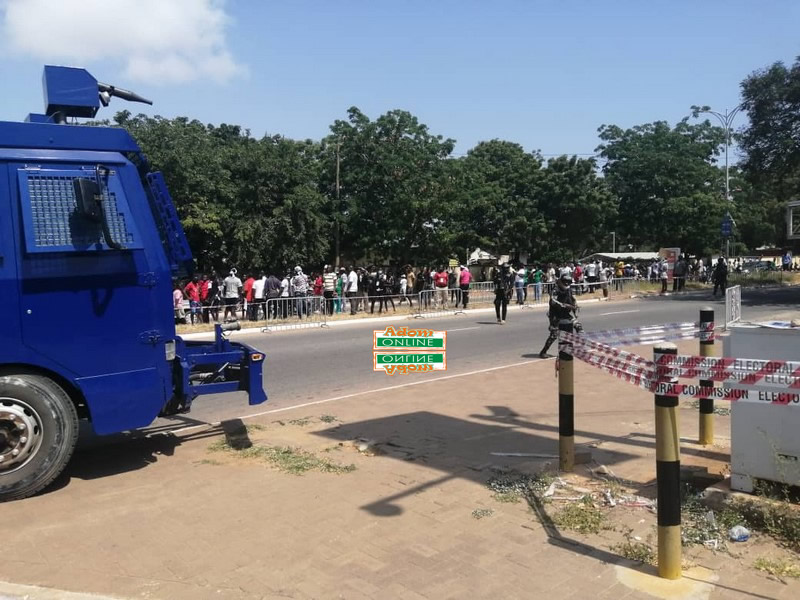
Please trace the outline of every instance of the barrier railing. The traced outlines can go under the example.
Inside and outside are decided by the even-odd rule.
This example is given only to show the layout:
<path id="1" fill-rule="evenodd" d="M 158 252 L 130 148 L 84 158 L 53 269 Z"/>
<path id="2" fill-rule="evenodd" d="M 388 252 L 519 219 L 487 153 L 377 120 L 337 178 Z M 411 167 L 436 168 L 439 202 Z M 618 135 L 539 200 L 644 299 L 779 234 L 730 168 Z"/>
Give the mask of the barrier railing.
<path id="1" fill-rule="evenodd" d="M 727 330 L 730 325 L 741 320 L 741 286 L 739 285 L 726 288 L 726 310 L 725 329 Z"/>
<path id="2" fill-rule="evenodd" d="M 266 312 L 266 325 L 262 327 L 261 331 L 266 332 L 278 330 L 296 329 L 318 327 L 327 327 L 327 311 L 325 305 L 325 298 L 321 296 L 297 296 L 268 299 L 264 305 Z"/>
<path id="3" fill-rule="evenodd" d="M 459 288 L 439 288 L 441 289 L 425 290 L 420 292 L 416 309 L 412 315 L 416 318 L 423 318 L 440 317 L 458 314 L 464 314 L 464 302 L 469 303 L 469 298 L 472 292 L 465 293 Z"/>

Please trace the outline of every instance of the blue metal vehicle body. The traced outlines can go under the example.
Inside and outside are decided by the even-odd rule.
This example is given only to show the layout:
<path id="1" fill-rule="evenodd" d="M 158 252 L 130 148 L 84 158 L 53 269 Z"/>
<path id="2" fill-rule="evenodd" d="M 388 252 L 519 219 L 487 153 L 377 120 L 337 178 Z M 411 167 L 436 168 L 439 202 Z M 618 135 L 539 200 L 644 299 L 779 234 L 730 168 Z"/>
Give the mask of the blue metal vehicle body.
<path id="1" fill-rule="evenodd" d="M 65 391 L 99 435 L 147 426 L 160 414 L 185 411 L 199 394 L 246 391 L 251 405 L 266 401 L 262 383 L 263 354 L 254 348 L 226 340 L 225 330 L 232 327 L 217 325 L 215 342 L 186 342 L 176 336 L 172 297 L 172 277 L 190 271 L 193 260 L 172 202 L 160 173 L 151 173 L 138 145 L 124 129 L 63 124 L 69 117 L 90 117 L 113 96 L 136 100 L 135 94 L 99 83 L 83 69 L 45 67 L 45 115 L 30 115 L 25 123 L 0 122 L 0 375 L 31 373 L 50 379 Z M 94 186 L 94 194 L 84 195 L 81 189 Z"/>

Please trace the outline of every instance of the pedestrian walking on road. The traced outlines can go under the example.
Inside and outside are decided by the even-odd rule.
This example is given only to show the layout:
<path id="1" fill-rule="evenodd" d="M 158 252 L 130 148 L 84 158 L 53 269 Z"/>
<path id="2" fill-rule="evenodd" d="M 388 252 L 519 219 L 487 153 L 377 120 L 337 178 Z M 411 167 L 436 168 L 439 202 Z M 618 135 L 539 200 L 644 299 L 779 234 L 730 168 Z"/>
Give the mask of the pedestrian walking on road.
<path id="1" fill-rule="evenodd" d="M 511 270 L 509 263 L 505 263 L 500 270 L 496 271 L 493 279 L 495 295 L 494 303 L 496 312 L 497 322 L 503 325 L 506 321 L 508 304 L 512 296 L 515 284 L 516 273 Z"/>
<path id="2" fill-rule="evenodd" d="M 712 297 L 716 297 L 718 288 L 724 296 L 727 287 L 728 267 L 723 257 L 719 257 L 712 276 L 714 285 Z"/>

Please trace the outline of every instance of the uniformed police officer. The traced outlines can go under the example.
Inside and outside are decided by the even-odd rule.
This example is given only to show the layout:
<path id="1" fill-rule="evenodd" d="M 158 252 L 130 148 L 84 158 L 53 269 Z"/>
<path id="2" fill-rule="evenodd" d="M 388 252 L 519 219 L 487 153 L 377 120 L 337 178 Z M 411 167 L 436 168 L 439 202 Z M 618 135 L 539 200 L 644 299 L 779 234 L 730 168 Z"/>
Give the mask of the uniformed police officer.
<path id="1" fill-rule="evenodd" d="M 569 274 L 562 274 L 559 278 L 549 300 L 548 318 L 550 323 L 549 328 L 549 335 L 546 342 L 539 355 L 540 358 L 548 358 L 547 352 L 552 344 L 558 338 L 559 324 L 561 320 L 572 320 L 574 331 L 578 333 L 582 332 L 582 326 L 577 320 L 577 313 L 578 309 L 577 302 L 571 291 L 571 278 Z"/>
<path id="2" fill-rule="evenodd" d="M 504 263 L 501 269 L 496 271 L 493 280 L 495 291 L 495 298 L 494 302 L 496 313 L 498 323 L 505 324 L 508 304 L 510 298 L 514 287 L 514 273 L 512 272 L 508 263 Z"/>

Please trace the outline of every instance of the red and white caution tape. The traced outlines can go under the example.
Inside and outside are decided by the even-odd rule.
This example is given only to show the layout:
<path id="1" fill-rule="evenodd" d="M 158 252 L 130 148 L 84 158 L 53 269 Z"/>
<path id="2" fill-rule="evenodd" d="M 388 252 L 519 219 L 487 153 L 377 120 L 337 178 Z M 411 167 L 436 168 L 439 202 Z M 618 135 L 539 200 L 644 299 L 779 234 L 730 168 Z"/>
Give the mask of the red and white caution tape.
<path id="1" fill-rule="evenodd" d="M 653 325 L 631 328 L 616 329 L 584 333 L 584 337 L 597 340 L 618 338 L 620 339 L 642 337 L 642 336 L 651 337 L 656 334 L 680 330 L 685 331 L 698 330 L 700 324 L 689 322 L 681 323 L 670 323 L 658 325 Z"/>
<path id="2" fill-rule="evenodd" d="M 633 365 L 627 364 L 621 367 L 616 365 L 621 361 L 608 356 L 603 356 L 580 350 L 576 350 L 574 354 L 574 358 L 581 360 L 603 371 L 627 382 L 649 391 L 652 386 L 652 381 L 647 371 L 643 370 L 637 370 Z"/>
<path id="3" fill-rule="evenodd" d="M 774 404 L 800 407 L 800 393 L 757 390 L 750 389 L 710 387 L 702 386 L 695 384 L 685 384 L 665 382 L 660 382 L 652 385 L 651 391 L 656 394 L 670 396 L 677 396 L 697 398 L 707 398 L 737 402 L 743 402 L 763 404 Z"/>
<path id="4" fill-rule="evenodd" d="M 653 369 L 655 365 L 653 362 L 633 353 L 628 352 L 601 342 L 587 339 L 582 335 L 561 331 L 560 334 L 559 350 L 569 354 L 573 353 L 577 349 L 589 350 L 595 353 L 621 358 L 632 364 Z"/>
<path id="5" fill-rule="evenodd" d="M 792 361 L 750 359 L 738 358 L 722 358 L 680 355 L 660 355 L 657 360 L 657 372 L 660 377 L 675 377 L 687 379 L 699 378 L 704 380 L 734 384 L 734 387 L 761 387 L 793 390 L 800 389 L 800 362 Z"/>

